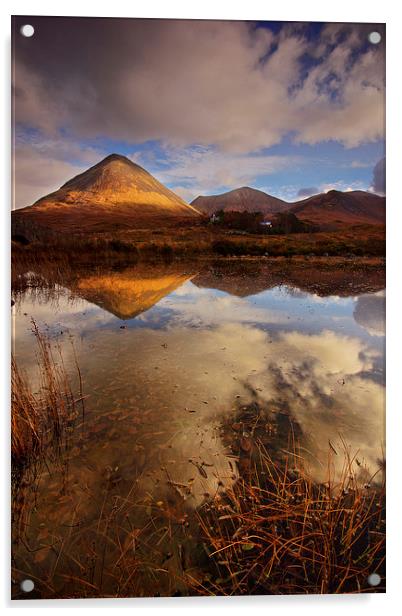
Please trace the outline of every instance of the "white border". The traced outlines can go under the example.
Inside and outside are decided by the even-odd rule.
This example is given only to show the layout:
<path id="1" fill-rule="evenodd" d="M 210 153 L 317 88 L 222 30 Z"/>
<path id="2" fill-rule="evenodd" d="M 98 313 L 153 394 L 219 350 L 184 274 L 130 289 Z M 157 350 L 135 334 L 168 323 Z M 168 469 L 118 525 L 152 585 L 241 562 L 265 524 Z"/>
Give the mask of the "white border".
<path id="1" fill-rule="evenodd" d="M 199 4 L 174 0 L 139 2 L 118 0 L 112 3 L 86 2 L 75 0 L 56 4 L 50 0 L 18 1 L 10 2 L 6 0 L 1 6 L 2 60 L 0 64 L 2 92 L 2 140 L 0 169 L 3 191 L 1 205 L 1 258 L 3 291 L 1 304 L 3 311 L 0 330 L 1 340 L 1 359 L 2 425 L 0 431 L 3 446 L 1 463 L 4 491 L 1 500 L 1 513 L 3 545 L 0 562 L 0 576 L 2 607 L 19 612 L 26 609 L 74 609 L 75 614 L 98 609 L 133 608 L 137 611 L 173 613 L 181 609 L 197 613 L 229 609 L 234 616 L 248 609 L 280 611 L 281 616 L 293 614 L 296 608 L 299 614 L 339 614 L 340 610 L 352 613 L 378 616 L 384 609 L 391 612 L 400 603 L 398 593 L 400 585 L 401 557 L 401 502 L 400 461 L 399 456 L 401 433 L 398 421 L 400 410 L 398 386 L 401 380 L 401 312 L 402 304 L 401 281 L 402 208 L 401 147 L 402 140 L 400 59 L 401 55 L 401 12 L 395 0 L 353 2 L 349 0 L 326 2 L 319 0 L 290 0 L 272 3 L 262 0 L 250 0 L 237 6 L 231 0 L 204 0 Z M 387 23 L 387 298 L 387 440 L 388 474 L 387 595 L 344 596 L 272 597 L 193 599 L 71 600 L 10 602 L 9 597 L 9 455 L 8 408 L 10 331 L 9 326 L 9 225 L 10 179 L 10 14 L 93 16 L 234 19 L 256 19 L 298 21 L 344 21 Z"/>

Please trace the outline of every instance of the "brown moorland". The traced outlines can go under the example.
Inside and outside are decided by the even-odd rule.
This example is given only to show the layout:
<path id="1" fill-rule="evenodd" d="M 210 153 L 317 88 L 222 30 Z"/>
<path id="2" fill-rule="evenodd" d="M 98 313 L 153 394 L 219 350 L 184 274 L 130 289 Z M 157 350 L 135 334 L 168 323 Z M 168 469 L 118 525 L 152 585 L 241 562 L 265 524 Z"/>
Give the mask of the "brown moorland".
<path id="1" fill-rule="evenodd" d="M 323 226 L 334 228 L 338 228 L 346 225 L 367 224 L 372 224 L 385 225 L 385 197 L 365 191 L 344 191 L 331 190 L 326 193 L 318 194 L 292 205 L 289 210 L 297 216 L 300 220 Z"/>
<path id="2" fill-rule="evenodd" d="M 270 195 L 260 190 L 248 187 L 242 187 L 219 195 L 199 196 L 191 202 L 191 205 L 204 214 L 210 215 L 217 211 L 258 212 L 265 214 L 271 214 L 289 208 L 289 204 L 281 199 Z"/>

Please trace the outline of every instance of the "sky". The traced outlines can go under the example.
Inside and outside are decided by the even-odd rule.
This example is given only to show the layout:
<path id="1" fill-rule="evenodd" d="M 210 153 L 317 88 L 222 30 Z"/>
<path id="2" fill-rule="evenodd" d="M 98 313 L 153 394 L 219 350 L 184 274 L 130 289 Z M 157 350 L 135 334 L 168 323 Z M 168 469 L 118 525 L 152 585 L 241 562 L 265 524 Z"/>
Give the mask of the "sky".
<path id="1" fill-rule="evenodd" d="M 13 17 L 14 206 L 24 208 L 111 153 L 125 154 L 189 202 L 199 195 L 217 194 L 242 186 L 251 186 L 290 202 L 326 190 L 366 190 L 385 194 L 385 28 L 380 24 L 206 21 L 97 18 Z M 34 25 L 34 36 L 25 38 L 19 28 L 28 23 Z M 372 45 L 368 36 L 374 31 L 381 33 L 381 42 Z"/>

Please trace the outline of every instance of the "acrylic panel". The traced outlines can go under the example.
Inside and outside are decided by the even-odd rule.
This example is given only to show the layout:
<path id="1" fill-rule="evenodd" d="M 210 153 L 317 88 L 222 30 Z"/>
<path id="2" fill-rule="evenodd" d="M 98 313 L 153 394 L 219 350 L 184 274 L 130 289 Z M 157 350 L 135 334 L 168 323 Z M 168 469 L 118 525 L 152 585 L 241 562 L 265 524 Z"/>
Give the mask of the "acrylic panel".
<path id="1" fill-rule="evenodd" d="M 16 16 L 12 18 L 13 195 L 12 214 L 12 435 L 12 598 L 19 599 L 354 593 L 385 592 L 385 130 L 385 24 L 218 21 Z"/>

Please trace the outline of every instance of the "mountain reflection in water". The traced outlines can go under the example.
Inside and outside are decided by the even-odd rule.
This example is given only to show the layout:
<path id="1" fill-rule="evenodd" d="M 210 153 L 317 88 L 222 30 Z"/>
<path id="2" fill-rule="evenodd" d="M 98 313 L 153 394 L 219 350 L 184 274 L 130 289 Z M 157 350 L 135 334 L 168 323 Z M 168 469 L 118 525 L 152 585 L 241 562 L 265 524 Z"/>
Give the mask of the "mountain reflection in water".
<path id="1" fill-rule="evenodd" d="M 78 281 L 75 290 L 78 294 L 89 302 L 95 303 L 105 310 L 121 319 L 131 319 L 144 312 L 160 301 L 163 297 L 171 293 L 189 279 L 190 275 L 184 273 L 173 271 L 162 272 L 158 275 L 152 271 L 142 272 L 133 277 L 132 270 L 122 272 L 113 272 L 81 277 Z"/>
<path id="2" fill-rule="evenodd" d="M 30 519 L 32 535 L 44 524 L 56 530 L 68 522 L 72 509 L 79 511 L 87 525 L 96 520 L 104 498 L 105 481 L 111 481 L 118 498 L 129 498 L 138 505 L 137 519 L 130 521 L 139 529 L 146 519 L 149 502 L 180 504 L 183 514 L 234 483 L 239 473 L 236 456 L 223 436 L 222 424 L 230 426 L 243 406 L 254 403 L 263 422 L 283 412 L 299 426 L 301 450 L 305 452 L 315 478 L 320 482 L 327 475 L 328 443 L 338 452 L 345 446 L 373 474 L 383 456 L 384 435 L 383 338 L 384 294 L 380 284 L 367 291 L 359 278 L 354 289 L 347 280 L 348 295 L 309 293 L 305 275 L 300 288 L 286 280 L 267 280 L 263 291 L 261 276 L 233 277 L 235 294 L 230 294 L 228 279 L 222 284 L 222 271 L 214 278 L 213 273 L 182 272 L 171 266 L 161 269 L 132 268 L 126 271 L 78 275 L 72 284 L 56 287 L 51 297 L 38 290 L 21 297 L 14 308 L 16 359 L 35 381 L 35 347 L 30 325 L 31 316 L 61 346 L 66 365 L 74 373 L 73 342 L 87 398 L 85 422 L 73 435 L 67 478 L 54 469 L 40 478 L 36 508 Z M 334 474 L 342 471 L 343 455 L 333 456 Z M 268 446 L 278 453 L 284 445 L 268 437 Z"/>

